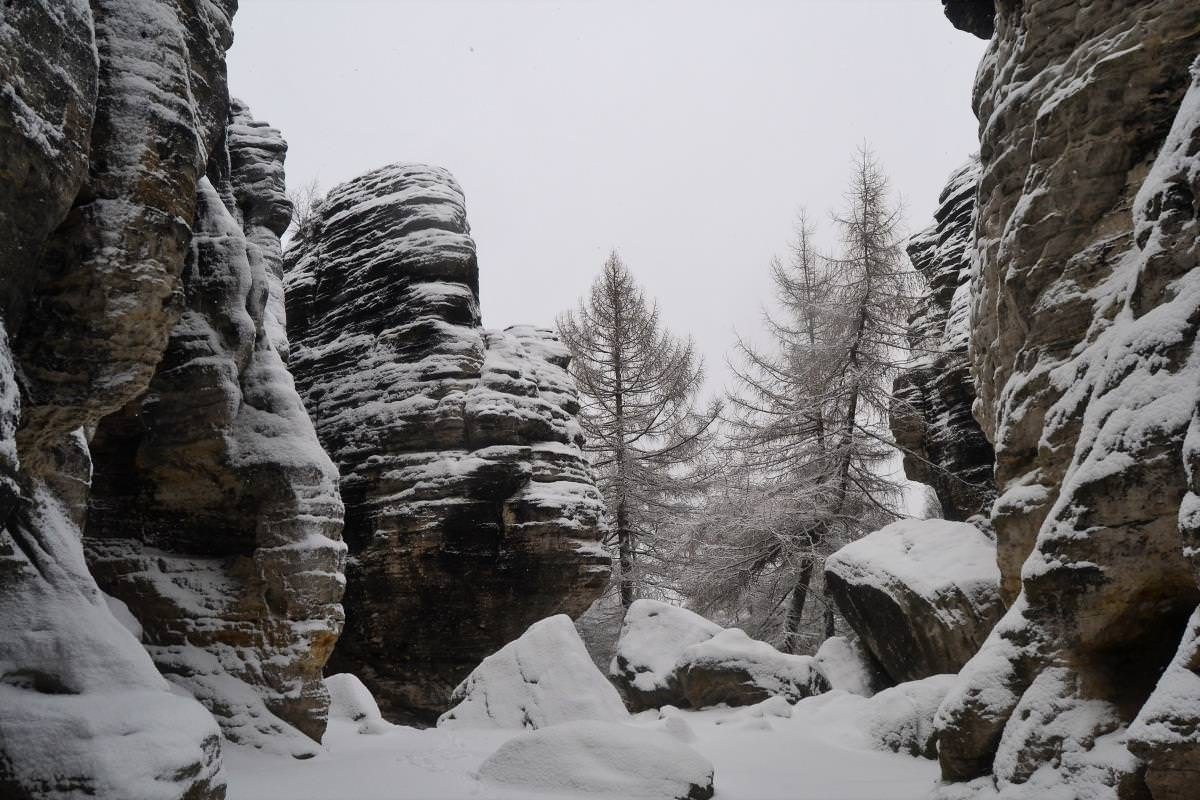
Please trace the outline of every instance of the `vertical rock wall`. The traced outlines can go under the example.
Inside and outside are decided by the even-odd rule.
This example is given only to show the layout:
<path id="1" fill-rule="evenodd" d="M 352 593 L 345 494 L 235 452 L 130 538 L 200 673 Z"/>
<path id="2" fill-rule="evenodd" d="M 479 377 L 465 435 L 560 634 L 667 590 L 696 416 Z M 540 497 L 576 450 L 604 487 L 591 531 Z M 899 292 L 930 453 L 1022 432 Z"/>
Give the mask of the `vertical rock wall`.
<path id="1" fill-rule="evenodd" d="M 994 451 L 971 413 L 976 394 L 970 372 L 969 352 L 974 212 L 979 175 L 979 161 L 973 158 L 953 173 L 940 197 L 934 225 L 911 237 L 907 250 L 913 264 L 928 286 L 909 322 L 909 339 L 915 361 L 895 381 L 890 419 L 891 430 L 904 455 L 904 469 L 908 478 L 931 485 L 936 493 L 946 519 L 960 521 L 979 514 L 986 515 L 995 496 L 993 476 Z"/>
<path id="2" fill-rule="evenodd" d="M 354 672 L 369 686 L 388 717 L 432 722 L 447 706 L 452 689 L 484 657 L 520 635 L 531 622 L 556 613 L 581 614 L 605 585 L 609 562 L 598 546 L 604 508 L 582 453 L 576 391 L 566 371 L 568 354 L 550 331 L 522 327 L 490 332 L 480 328 L 478 269 L 461 190 L 446 171 L 416 164 L 383 167 L 331 190 L 310 235 L 287 251 L 287 322 L 292 345 L 292 368 L 321 440 L 339 467 L 349 547 L 346 629 L 334 655 L 336 669 Z"/>
<path id="3" fill-rule="evenodd" d="M 1199 600 L 1193 518 L 1193 416 L 1200 395 L 1198 205 L 1200 194 L 1200 91 L 1194 80 L 1200 45 L 1200 5 L 1178 1 L 1065 3 L 1049 0 L 997 0 L 994 38 L 977 75 L 975 109 L 980 121 L 982 162 L 974 243 L 979 275 L 973 287 L 971 351 L 978 396 L 975 415 L 996 449 L 998 496 L 993 512 L 1007 613 L 963 672 L 939 712 L 939 750 L 947 797 L 1010 797 L 1181 798 L 1194 793 L 1200 738 L 1200 700 L 1193 614 Z"/>
<path id="4" fill-rule="evenodd" d="M 259 135 L 276 160 L 252 156 L 246 140 L 270 130 L 241 118 L 231 125 L 223 56 L 231 41 L 232 0 L 24 0 L 0 4 L 0 520 L 0 793 L 11 798 L 119 797 L 205 800 L 224 796 L 218 723 L 192 692 L 220 717 L 228 736 L 307 755 L 324 723 L 320 670 L 339 629 L 340 507 L 333 467 L 321 451 L 278 353 L 280 324 L 266 311 L 273 284 L 278 308 L 278 235 L 289 216 L 280 183 L 283 142 Z"/>

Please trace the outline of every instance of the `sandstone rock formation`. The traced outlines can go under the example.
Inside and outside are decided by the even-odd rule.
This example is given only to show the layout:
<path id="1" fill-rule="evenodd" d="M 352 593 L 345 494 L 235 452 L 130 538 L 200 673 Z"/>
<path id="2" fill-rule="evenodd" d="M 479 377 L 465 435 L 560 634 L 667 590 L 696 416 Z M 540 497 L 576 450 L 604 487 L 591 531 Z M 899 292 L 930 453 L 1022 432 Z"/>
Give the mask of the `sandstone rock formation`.
<path id="1" fill-rule="evenodd" d="M 537 729 L 575 720 L 603 720 L 620 722 L 628 719 L 628 712 L 615 688 L 593 664 L 570 618 L 565 615 L 557 615 L 534 623 L 518 638 L 483 660 L 454 691 L 451 700 L 455 705 L 438 719 L 438 727 L 471 727 Z"/>
<path id="2" fill-rule="evenodd" d="M 979 274 L 973 289 L 972 358 L 978 393 L 976 416 L 996 449 L 999 496 L 992 513 L 1008 610 L 939 710 L 939 750 L 947 797 L 1044 797 L 1054 790 L 1092 797 L 1176 799 L 1192 793 L 1200 744 L 1200 682 L 1195 680 L 1195 636 L 1187 621 L 1200 601 L 1195 556 L 1195 414 L 1199 392 L 1200 250 L 1197 245 L 1200 187 L 1200 88 L 1195 79 L 1200 42 L 1200 6 L 1183 2 L 1065 4 L 1046 0 L 997 0 L 995 36 L 978 73 L 974 107 L 980 120 L 982 163 L 975 234 Z"/>
<path id="3" fill-rule="evenodd" d="M 972 33 L 981 38 L 986 39 L 990 38 L 995 30 L 995 0 L 941 0 L 947 17 L 957 28 Z"/>
<path id="4" fill-rule="evenodd" d="M 969 341 L 975 197 L 979 178 L 979 163 L 974 157 L 952 175 L 939 200 L 934 224 L 911 238 L 907 250 L 914 267 L 921 273 L 928 286 L 909 322 L 909 339 L 914 355 L 913 364 L 895 380 L 890 420 L 893 435 L 902 453 L 906 477 L 932 486 L 947 520 L 965 520 L 977 514 L 987 514 L 995 495 L 993 478 L 994 450 L 971 413 L 976 394 L 970 374 Z"/>
<path id="5" fill-rule="evenodd" d="M 955 673 L 975 654 L 1004 610 L 999 595 L 999 581 L 994 543 L 974 525 L 943 520 L 900 520 L 843 547 L 825 561 L 825 584 L 837 607 L 893 683 L 917 680 L 938 674 Z"/>
<path id="6" fill-rule="evenodd" d="M 752 639 L 739 629 L 731 628 L 722 631 L 706 641 L 692 645 L 683 651 L 675 667 L 681 689 L 688 706 L 698 708 L 722 704 L 733 706 L 753 705 L 773 697 L 781 697 L 791 702 L 828 691 L 830 685 L 817 667 L 813 657 L 781 653 L 766 642 Z"/>
<path id="7" fill-rule="evenodd" d="M 102 589 L 124 601 L 144 627 L 147 646 L 160 669 L 210 707 L 230 740 L 311 756 L 324 729 L 328 696 L 320 678 L 340 628 L 344 545 L 340 540 L 342 513 L 335 468 L 322 450 L 275 345 L 267 304 L 279 276 L 267 272 L 272 253 L 278 271 L 279 241 L 291 213 L 282 182 L 283 143 L 274 133 L 275 147 L 250 149 L 244 137 L 229 136 L 230 158 L 216 152 L 199 184 L 196 218 L 182 280 L 184 308 L 146 393 L 98 423 L 91 444 L 94 468 L 85 541 L 89 563 Z M 274 178 L 246 185 L 231 179 L 267 172 Z M 244 106 L 231 130 L 250 128 Z M 238 169 L 231 174 L 228 165 L 236 153 Z"/>
<path id="8" fill-rule="evenodd" d="M 630 710 L 637 711 L 669 705 L 685 708 L 688 704 L 675 667 L 687 647 L 707 641 L 722 631 L 722 627 L 689 610 L 659 601 L 644 598 L 634 601 L 626 612 L 609 672 L 612 679 L 621 691 Z"/>
<path id="9" fill-rule="evenodd" d="M 338 628 L 340 506 L 335 477 L 264 327 L 266 227 L 275 237 L 289 214 L 277 180 L 273 195 L 242 179 L 238 191 L 274 217 L 238 210 L 227 147 L 230 108 L 224 74 L 234 0 L 193 3 L 176 0 L 32 0 L 0 6 L 0 349 L 0 708 L 0 793 L 6 797 L 223 798 L 218 722 L 183 686 L 220 715 L 226 735 L 263 743 L 262 732 L 314 745 L 292 726 L 319 736 L 326 702 L 319 675 Z M 125 602 L 103 595 L 95 577 Z"/>
<path id="10" fill-rule="evenodd" d="M 445 170 L 419 165 L 395 165 L 378 169 L 330 191 L 309 234 L 287 251 L 286 298 L 292 369 L 321 441 L 339 466 L 349 548 L 346 630 L 333 658 L 335 669 L 356 673 L 373 692 L 386 716 L 431 721 L 446 708 L 452 690 L 482 658 L 519 636 L 531 622 L 556 613 L 581 614 L 605 585 L 609 561 L 598 546 L 604 508 L 582 453 L 576 392 L 566 371 L 567 353 L 550 331 L 521 327 L 489 332 L 480 328 L 478 269 L 460 188 Z"/>

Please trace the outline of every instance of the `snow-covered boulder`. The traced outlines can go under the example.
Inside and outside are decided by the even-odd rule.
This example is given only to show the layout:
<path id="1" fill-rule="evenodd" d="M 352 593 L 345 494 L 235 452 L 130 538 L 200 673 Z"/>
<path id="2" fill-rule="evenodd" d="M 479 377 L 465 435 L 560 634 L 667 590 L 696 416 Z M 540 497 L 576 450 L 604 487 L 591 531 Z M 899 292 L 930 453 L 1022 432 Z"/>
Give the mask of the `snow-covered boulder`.
<path id="1" fill-rule="evenodd" d="M 826 560 L 825 582 L 840 611 L 893 682 L 917 680 L 937 674 L 957 672 L 979 648 L 1002 613 L 995 543 L 975 525 L 943 520 L 899 520 L 842 548 Z"/>
<path id="2" fill-rule="evenodd" d="M 438 720 L 438 727 L 456 726 L 537 729 L 573 720 L 621 721 L 629 717 L 619 694 L 592 662 L 570 618 L 565 615 L 557 615 L 535 623 L 521 636 L 481 662 L 455 690 L 452 697 L 453 707 Z"/>
<path id="3" fill-rule="evenodd" d="M 830 687 L 866 697 L 870 697 L 888 684 L 887 677 L 860 639 L 856 637 L 834 636 L 825 640 L 814 655 L 817 667 L 829 682 Z"/>
<path id="4" fill-rule="evenodd" d="M 688 647 L 707 641 L 722 631 L 722 627 L 689 610 L 655 600 L 639 599 L 632 604 L 626 613 L 617 644 L 616 653 L 610 666 L 610 674 L 619 686 L 631 710 L 636 711 L 668 705 L 685 706 L 687 702 L 679 682 L 676 667 L 680 657 Z"/>
<path id="5" fill-rule="evenodd" d="M 686 648 L 674 667 L 684 696 L 690 706 L 697 708 L 725 703 L 732 706 L 753 705 L 774 696 L 782 696 L 793 702 L 828 690 L 829 684 L 817 668 L 813 657 L 785 654 L 764 642 L 752 639 L 739 629 L 731 628 L 722 631 L 705 641 Z"/>
<path id="6" fill-rule="evenodd" d="M 918 681 L 906 682 L 879 692 L 869 699 L 863 721 L 863 727 L 871 743 L 878 748 L 930 759 L 937 759 L 935 717 L 938 708 L 956 680 L 955 675 L 936 675 Z"/>
<path id="7" fill-rule="evenodd" d="M 706 800 L 714 795 L 712 765 L 701 755 L 666 732 L 645 730 L 622 724 L 589 720 L 573 722 L 515 737 L 505 743 L 481 765 L 478 772 L 480 780 L 555 796 L 599 795 L 637 800 Z"/>
<path id="8" fill-rule="evenodd" d="M 330 720 L 342 720 L 358 724 L 358 733 L 369 734 L 382 734 L 395 726 L 384 720 L 374 698 L 364 684 L 355 676 L 349 673 L 340 673 L 324 678 L 324 684 L 330 696 L 329 715 Z"/>

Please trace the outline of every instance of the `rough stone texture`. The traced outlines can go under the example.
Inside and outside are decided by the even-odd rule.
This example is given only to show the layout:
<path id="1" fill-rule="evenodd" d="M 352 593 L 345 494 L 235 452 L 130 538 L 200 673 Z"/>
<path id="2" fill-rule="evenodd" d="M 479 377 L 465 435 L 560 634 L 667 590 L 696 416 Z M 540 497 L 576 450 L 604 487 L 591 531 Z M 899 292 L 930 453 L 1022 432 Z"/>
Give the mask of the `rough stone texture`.
<path id="1" fill-rule="evenodd" d="M 283 146 L 261 148 L 231 135 L 230 156 L 237 154 L 233 185 L 218 190 L 207 178 L 201 179 L 196 219 L 183 278 L 184 310 L 146 394 L 100 422 L 92 442 L 95 467 L 86 542 L 90 564 L 103 590 L 125 602 L 143 626 L 149 649 L 160 669 L 192 692 L 213 711 L 230 741 L 312 756 L 325 726 L 328 696 L 320 677 L 340 628 L 344 545 L 340 540 L 342 513 L 335 468 L 323 451 L 273 341 L 268 301 L 273 278 L 261 248 L 277 255 L 289 208 L 281 190 Z M 267 128 L 251 125 L 243 105 L 230 130 Z M 280 178 L 241 185 L 240 178 L 261 174 Z M 214 157 L 212 173 L 221 173 L 224 160 Z M 249 242 L 235 213 L 258 242 Z M 227 197 L 239 198 L 236 207 L 226 207 Z"/>
<path id="2" fill-rule="evenodd" d="M 901 520 L 847 545 L 828 558 L 825 567 L 826 587 L 844 617 L 894 684 L 945 673 L 955 673 L 975 654 L 1004 610 L 999 595 L 994 543 L 974 525 L 943 520 Z"/>
<path id="3" fill-rule="evenodd" d="M 0 5 L 0 155 L 0 185 L 5 187 L 0 197 L 0 313 L 11 330 L 17 326 L 46 238 L 62 222 L 87 174 L 89 146 L 98 85 L 98 67 L 91 9 L 87 0 L 30 0 L 21 3 Z"/>
<path id="4" fill-rule="evenodd" d="M 954 26 L 984 39 L 992 38 L 995 28 L 996 0 L 942 0 L 945 14 Z"/>
<path id="5" fill-rule="evenodd" d="M 200 177 L 209 154 L 222 135 L 226 112 L 224 53 L 231 39 L 232 2 L 137 2 L 110 0 L 47 2 L 32 0 L 0 7 L 0 304 L 5 332 L 0 333 L 0 699 L 0 793 L 7 797 L 223 797 L 217 725 L 199 703 L 173 693 L 135 638 L 115 619 L 85 564 L 81 538 L 91 466 L 86 435 L 98 421 L 145 389 L 178 312 L 174 304 Z"/>
<path id="6" fill-rule="evenodd" d="M 331 190 L 310 233 L 287 250 L 285 283 L 292 369 L 321 441 L 339 466 L 349 548 L 346 628 L 331 667 L 359 675 L 390 718 L 432 721 L 446 707 L 452 690 L 481 659 L 517 637 L 531 622 L 556 613 L 581 614 L 606 584 L 609 561 L 598 546 L 604 508 L 581 450 L 577 395 L 566 370 L 568 355 L 551 332 L 530 328 L 489 331 L 480 329 L 478 269 L 460 188 L 445 170 L 419 165 L 395 165 L 378 169 Z"/>
<path id="7" fill-rule="evenodd" d="M 934 225 L 911 237 L 907 250 L 913 264 L 927 282 L 927 290 L 910 319 L 908 337 L 915 357 L 912 365 L 895 380 L 890 420 L 891 431 L 902 453 L 906 477 L 932 486 L 946 519 L 963 521 L 977 514 L 987 514 L 995 495 L 993 472 L 995 460 L 993 449 L 971 413 L 976 394 L 970 374 L 969 342 L 974 210 L 979 174 L 979 161 L 974 157 L 952 175 L 940 197 Z"/>
<path id="8" fill-rule="evenodd" d="M 684 649 L 675 667 L 686 705 L 696 709 L 725 703 L 730 706 L 745 706 L 757 704 L 772 697 L 782 697 L 791 702 L 828 691 L 830 685 L 817 667 L 813 657 L 781 653 L 765 642 L 752 639 L 739 629 L 729 628 L 707 640 Z"/>
<path id="9" fill-rule="evenodd" d="M 1199 207 L 1200 91 L 1188 75 L 1200 46 L 1200 5 L 1173 1 L 1076 3 L 998 1 L 995 36 L 977 76 L 975 107 L 981 123 L 981 177 L 975 239 L 980 271 L 974 290 L 972 353 L 979 397 L 976 416 L 996 448 L 999 497 L 993 512 L 1008 610 L 939 710 L 939 746 L 946 796 L 1047 797 L 1052 790 L 1090 797 L 1177 799 L 1179 785 L 1195 787 L 1181 761 L 1194 763 L 1200 719 L 1200 689 L 1184 675 L 1195 658 L 1187 621 L 1200 599 L 1196 582 L 1195 419 L 1200 371 L 1196 342 L 1200 313 Z"/>

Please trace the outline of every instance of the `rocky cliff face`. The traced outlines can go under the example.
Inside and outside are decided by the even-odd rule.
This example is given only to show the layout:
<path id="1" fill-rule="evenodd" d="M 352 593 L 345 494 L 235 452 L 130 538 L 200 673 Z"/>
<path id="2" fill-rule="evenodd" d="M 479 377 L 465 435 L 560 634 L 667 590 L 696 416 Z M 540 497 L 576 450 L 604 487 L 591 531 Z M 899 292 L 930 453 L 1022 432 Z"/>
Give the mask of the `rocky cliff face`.
<path id="1" fill-rule="evenodd" d="M 0 793 L 7 797 L 224 797 L 219 735 L 305 755 L 323 726 L 325 697 L 319 674 L 340 626 L 340 509 L 333 466 L 321 451 L 279 355 L 266 302 L 278 280 L 278 235 L 289 215 L 279 179 L 284 145 L 276 138 L 257 155 L 247 143 L 250 132 L 273 139 L 239 109 L 231 122 L 223 56 L 231 41 L 232 0 L 32 0 L 0 7 L 0 330 L 0 707 Z"/>
<path id="2" fill-rule="evenodd" d="M 1194 80 L 1200 48 L 1200 6 L 1174 0 L 1073 4 L 1038 0 L 997 0 L 994 37 L 976 78 L 975 108 L 980 121 L 982 161 L 974 244 L 979 273 L 973 287 L 971 353 L 978 394 L 976 416 L 995 449 L 999 496 L 993 511 L 1007 612 L 939 710 L 940 756 L 948 796 L 1044 797 L 1057 790 L 1078 796 L 1168 799 L 1192 795 L 1200 746 L 1200 700 L 1193 614 L 1200 596 L 1197 586 L 1194 449 L 1200 365 L 1196 331 L 1200 314 L 1200 88 Z"/>
<path id="3" fill-rule="evenodd" d="M 896 441 L 904 455 L 903 467 L 908 478 L 925 483 L 934 488 L 946 519 L 960 521 L 981 513 L 986 515 L 995 496 L 993 479 L 994 451 L 971 413 L 976 394 L 970 374 L 969 352 L 974 211 L 980 163 L 974 157 L 952 175 L 939 200 L 934 224 L 911 238 L 907 250 L 913 264 L 928 286 L 909 322 L 909 341 L 915 357 L 912 365 L 895 381 L 890 423 Z"/>
<path id="4" fill-rule="evenodd" d="M 477 263 L 460 188 L 445 170 L 417 165 L 394 165 L 377 170 L 333 189 L 323 202 L 312 233 L 287 251 L 287 321 L 292 347 L 291 366 L 320 438 L 338 465 L 347 517 L 346 536 L 349 547 L 346 629 L 333 658 L 337 669 L 359 674 L 391 718 L 431 721 L 446 708 L 452 690 L 482 658 L 518 636 L 532 622 L 555 613 L 581 614 L 604 586 L 609 564 L 597 545 L 604 509 L 582 452 L 576 392 L 566 370 L 568 355 L 552 333 L 528 327 L 489 332 L 480 327 Z"/>

